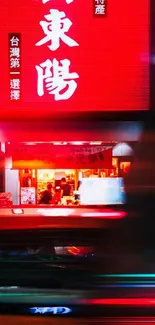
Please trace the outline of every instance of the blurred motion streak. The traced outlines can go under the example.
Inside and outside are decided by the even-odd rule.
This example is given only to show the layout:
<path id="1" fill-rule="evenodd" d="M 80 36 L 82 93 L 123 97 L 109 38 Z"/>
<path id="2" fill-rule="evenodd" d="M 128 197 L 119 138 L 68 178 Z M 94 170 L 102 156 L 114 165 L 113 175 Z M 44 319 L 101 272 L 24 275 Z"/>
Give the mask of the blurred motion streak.
<path id="1" fill-rule="evenodd" d="M 134 306 L 144 306 L 150 307 L 155 306 L 155 298 L 110 298 L 108 299 L 93 299 L 83 300 L 83 303 L 93 305 L 114 305 L 118 306 L 118 305 Z"/>
<path id="2" fill-rule="evenodd" d="M 112 278 L 155 278 L 155 273 L 151 274 L 143 274 L 136 273 L 134 274 L 98 274 L 99 277 Z"/>

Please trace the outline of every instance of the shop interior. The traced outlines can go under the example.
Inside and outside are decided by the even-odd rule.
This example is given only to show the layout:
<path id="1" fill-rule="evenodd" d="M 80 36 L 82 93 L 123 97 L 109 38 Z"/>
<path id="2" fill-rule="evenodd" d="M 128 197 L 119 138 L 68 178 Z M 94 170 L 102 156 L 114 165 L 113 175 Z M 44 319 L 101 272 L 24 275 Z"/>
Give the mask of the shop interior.
<path id="1" fill-rule="evenodd" d="M 106 187 L 106 193 L 108 192 L 107 188 L 109 188 L 110 193 L 108 197 L 112 197 L 111 192 L 116 192 L 110 188 L 113 187 L 113 189 L 119 185 L 119 189 L 120 187 L 123 192 L 123 186 L 120 182 L 124 174 L 128 173 L 131 165 L 130 161 L 123 161 L 118 158 L 112 158 L 112 167 L 109 169 L 37 169 L 25 169 L 19 170 L 20 190 L 20 204 L 39 204 L 43 192 L 47 190 L 47 185 L 50 184 L 51 188 L 52 199 L 50 204 L 59 205 L 68 205 L 91 204 L 99 204 L 106 203 L 106 200 L 101 193 L 103 193 Z M 61 181 L 65 178 L 66 182 L 70 187 L 70 193 L 66 198 L 62 197 L 61 192 Z M 90 190 L 91 188 L 92 180 L 94 190 L 92 191 Z M 121 203 L 122 199 L 117 199 L 118 203 Z M 111 198 L 110 199 L 109 204 L 111 203 Z M 95 198 L 97 194 L 97 200 Z M 100 188 L 100 191 L 97 190 Z"/>

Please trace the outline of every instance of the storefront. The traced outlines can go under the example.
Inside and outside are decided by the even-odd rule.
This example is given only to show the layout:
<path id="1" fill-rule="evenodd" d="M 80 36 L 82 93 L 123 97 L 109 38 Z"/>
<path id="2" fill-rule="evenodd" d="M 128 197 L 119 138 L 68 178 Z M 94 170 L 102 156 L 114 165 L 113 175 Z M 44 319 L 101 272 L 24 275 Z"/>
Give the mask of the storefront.
<path id="1" fill-rule="evenodd" d="M 103 187 L 112 187 L 117 185 L 109 179 L 117 179 L 121 178 L 131 164 L 133 155 L 132 147 L 126 144 L 109 141 L 106 143 L 102 141 L 86 141 L 60 142 L 43 143 L 33 142 L 10 144 L 9 146 L 10 158 L 8 168 L 6 170 L 6 183 L 7 191 L 14 192 L 13 198 L 13 203 L 20 204 L 39 204 L 42 193 L 47 189 L 48 184 L 52 184 L 52 204 L 64 204 L 63 200 L 61 200 L 61 180 L 65 178 L 70 187 L 70 196 L 65 203 L 66 204 L 80 204 L 81 200 L 79 191 L 80 183 L 84 184 L 86 192 L 89 192 L 91 182 L 94 181 L 94 187 L 102 189 L 102 183 L 106 183 Z M 84 203 L 90 200 L 89 198 L 84 198 L 82 201 Z M 93 194 L 88 193 L 91 198 Z M 92 200 L 95 204 L 94 198 Z"/>
<path id="2" fill-rule="evenodd" d="M 80 123 L 74 122 L 42 122 L 34 123 L 30 122 L 15 123 L 1 123 L 1 138 L 5 145 L 5 162 L 3 170 L 4 178 L 4 186 L 3 191 L 7 193 L 11 193 L 13 204 L 38 204 L 40 197 L 40 193 L 46 189 L 47 183 L 51 183 L 54 190 L 60 186 L 60 180 L 65 176 L 67 183 L 71 184 L 71 193 L 75 196 L 78 186 L 78 182 L 82 179 L 89 182 L 93 179 L 96 184 L 97 188 L 101 186 L 97 184 L 97 179 L 101 180 L 112 179 L 123 176 L 122 167 L 124 172 L 130 168 L 126 168 L 127 164 L 130 166 L 133 160 L 134 146 L 139 140 L 141 135 L 142 129 L 141 123 L 133 122 L 82 122 Z M 89 186 L 89 183 L 84 186 Z"/>
<path id="3" fill-rule="evenodd" d="M 53 189 L 61 187 L 60 182 L 63 176 L 71 187 L 72 197 L 78 186 L 78 181 L 89 179 L 99 180 L 114 179 L 123 176 L 129 171 L 132 160 L 131 155 L 126 155 L 119 150 L 113 152 L 114 147 L 122 143 L 135 143 L 139 138 L 140 129 L 138 123 L 124 122 L 116 122 L 117 112 L 149 111 L 149 60 L 145 59 L 149 57 L 149 1 L 141 0 L 141 5 L 134 3 L 134 10 L 122 1 L 122 7 L 114 0 L 106 3 L 106 12 L 98 13 L 96 1 L 83 1 L 81 6 L 80 1 L 42 1 L 26 0 L 23 7 L 20 0 L 11 0 L 6 4 L 4 0 L 0 6 L 3 13 L 1 23 L 1 40 L 3 45 L 1 74 L 3 75 L 3 81 L 1 85 L 1 121 L 8 121 L 0 123 L 0 139 L 7 144 L 7 151 L 4 165 L 0 171 L 4 183 L 1 190 L 12 194 L 13 204 L 28 203 L 39 203 L 40 193 L 46 189 L 47 183 L 51 183 Z M 106 122 L 105 116 L 111 116 L 111 122 Z M 104 35 L 102 42 L 100 36 Z M 47 31 L 44 27 L 47 23 Z"/>
<path id="4" fill-rule="evenodd" d="M 78 142 L 58 142 L 39 144 L 38 143 L 34 144 L 29 143 L 25 144 L 22 143 L 12 147 L 12 169 L 20 171 L 19 172 L 20 204 L 32 204 L 39 203 L 42 192 L 46 190 L 48 184 L 52 184 L 52 204 L 60 203 L 61 180 L 64 178 L 70 187 L 70 194 L 68 200 L 71 203 L 76 200 L 77 193 L 79 186 L 79 182 L 88 178 L 118 177 L 118 168 L 112 164 L 112 145 L 106 145 L 101 142 Z M 116 158 L 114 162 L 116 165 Z"/>

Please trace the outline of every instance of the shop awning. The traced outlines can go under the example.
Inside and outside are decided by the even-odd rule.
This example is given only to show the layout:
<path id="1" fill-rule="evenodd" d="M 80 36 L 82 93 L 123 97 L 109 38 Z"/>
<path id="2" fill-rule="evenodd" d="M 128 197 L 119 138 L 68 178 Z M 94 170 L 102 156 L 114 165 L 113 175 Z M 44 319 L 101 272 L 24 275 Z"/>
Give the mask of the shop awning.
<path id="1" fill-rule="evenodd" d="M 112 169 L 112 147 L 108 146 L 100 145 L 61 145 L 45 144 L 29 145 L 19 144 L 11 146 L 12 166 L 13 169 L 74 169 L 83 169 L 87 168 L 92 169 Z"/>

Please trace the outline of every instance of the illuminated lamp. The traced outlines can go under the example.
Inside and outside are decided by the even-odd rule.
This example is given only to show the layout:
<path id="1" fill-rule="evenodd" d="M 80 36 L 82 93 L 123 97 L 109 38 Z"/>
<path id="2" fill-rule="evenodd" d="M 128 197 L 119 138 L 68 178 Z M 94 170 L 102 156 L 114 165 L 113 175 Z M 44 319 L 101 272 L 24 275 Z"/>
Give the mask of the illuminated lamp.
<path id="1" fill-rule="evenodd" d="M 21 214 L 24 214 L 24 210 L 19 208 L 15 209 L 12 209 L 12 213 L 15 214 L 19 214 L 17 215 Z"/>
<path id="2" fill-rule="evenodd" d="M 113 157 L 120 157 L 133 156 L 133 150 L 130 145 L 129 145 L 126 143 L 121 143 L 117 144 L 117 145 L 113 147 L 113 151 L 112 153 Z"/>

